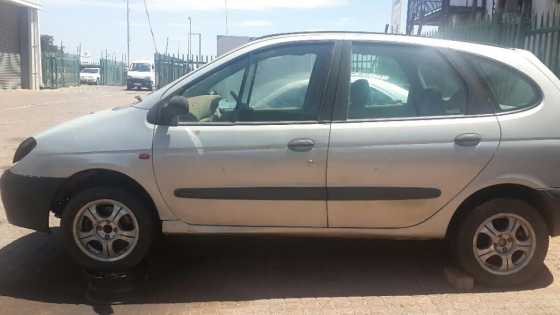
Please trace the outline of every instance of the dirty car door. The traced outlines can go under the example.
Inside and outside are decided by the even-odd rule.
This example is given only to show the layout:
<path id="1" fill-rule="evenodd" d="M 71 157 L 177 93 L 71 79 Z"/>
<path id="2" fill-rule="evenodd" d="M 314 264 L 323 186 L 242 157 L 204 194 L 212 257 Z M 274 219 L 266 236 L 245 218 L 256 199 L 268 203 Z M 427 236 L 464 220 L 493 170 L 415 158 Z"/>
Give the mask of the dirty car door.
<path id="1" fill-rule="evenodd" d="M 351 53 L 347 54 L 347 75 L 342 87 L 348 90 L 348 105 L 338 114 L 339 120 L 332 125 L 328 165 L 328 197 L 329 227 L 403 228 L 418 224 L 432 216 L 471 182 L 491 160 L 499 142 L 500 130 L 496 118 L 492 114 L 479 82 L 468 74 L 458 70 L 459 63 L 452 65 L 441 51 L 423 46 L 386 45 L 379 43 L 353 43 Z"/>
<path id="2" fill-rule="evenodd" d="M 250 57 L 227 64 L 186 87 L 182 94 L 187 97 L 197 121 L 179 122 L 179 126 L 158 126 L 154 138 L 154 165 L 158 184 L 166 201 L 174 213 L 187 223 L 205 225 L 254 226 L 302 226 L 317 227 L 326 226 L 326 160 L 330 125 L 318 120 L 323 101 L 321 95 L 326 81 L 333 47 L 331 43 L 281 46 L 253 53 Z"/>

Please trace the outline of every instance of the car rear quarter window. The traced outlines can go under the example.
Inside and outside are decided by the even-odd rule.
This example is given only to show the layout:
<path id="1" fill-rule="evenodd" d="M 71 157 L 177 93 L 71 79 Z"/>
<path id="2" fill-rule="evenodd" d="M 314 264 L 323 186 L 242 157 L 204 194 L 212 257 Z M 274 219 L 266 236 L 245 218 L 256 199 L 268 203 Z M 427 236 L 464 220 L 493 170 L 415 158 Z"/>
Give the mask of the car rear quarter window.
<path id="1" fill-rule="evenodd" d="M 527 76 L 509 66 L 485 58 L 471 56 L 468 58 L 480 76 L 486 83 L 494 98 L 498 112 L 509 112 L 531 107 L 539 103 L 541 94 L 534 82 L 530 80 Z"/>

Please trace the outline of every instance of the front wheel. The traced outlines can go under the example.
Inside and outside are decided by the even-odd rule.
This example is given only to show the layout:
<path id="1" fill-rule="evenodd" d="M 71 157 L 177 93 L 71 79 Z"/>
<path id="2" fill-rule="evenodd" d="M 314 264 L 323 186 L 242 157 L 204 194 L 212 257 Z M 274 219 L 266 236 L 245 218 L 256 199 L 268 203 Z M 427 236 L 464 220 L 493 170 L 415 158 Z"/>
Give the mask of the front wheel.
<path id="1" fill-rule="evenodd" d="M 533 207 L 524 201 L 513 199 L 500 198 L 484 202 L 470 211 L 459 224 L 452 241 L 451 245 L 460 266 L 473 276 L 476 280 L 486 285 L 500 287 L 519 285 L 529 281 L 543 269 L 543 263 L 548 249 L 549 239 L 548 229 L 540 213 Z"/>
<path id="2" fill-rule="evenodd" d="M 70 200 L 64 211 L 61 222 L 66 248 L 77 263 L 91 270 L 102 271 L 116 271 L 128 269 L 140 263 L 147 254 L 157 234 L 157 227 L 155 215 L 142 199 L 124 189 L 109 187 L 100 187 L 86 190 L 79 193 Z"/>

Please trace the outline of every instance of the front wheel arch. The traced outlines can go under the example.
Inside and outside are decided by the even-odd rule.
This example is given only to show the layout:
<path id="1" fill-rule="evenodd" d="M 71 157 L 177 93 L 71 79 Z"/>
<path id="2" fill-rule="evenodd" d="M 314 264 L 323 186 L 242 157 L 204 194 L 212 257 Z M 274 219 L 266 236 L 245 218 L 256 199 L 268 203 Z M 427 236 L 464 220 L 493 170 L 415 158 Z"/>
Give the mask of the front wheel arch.
<path id="1" fill-rule="evenodd" d="M 136 181 L 127 175 L 116 171 L 104 169 L 91 169 L 78 172 L 67 179 L 58 190 L 52 203 L 51 208 L 58 217 L 62 216 L 62 212 L 66 205 L 73 196 L 82 191 L 90 188 L 108 186 L 117 186 L 128 190 L 144 200 L 148 205 L 152 211 L 157 221 L 161 221 L 157 209 L 153 200 L 145 188 Z"/>

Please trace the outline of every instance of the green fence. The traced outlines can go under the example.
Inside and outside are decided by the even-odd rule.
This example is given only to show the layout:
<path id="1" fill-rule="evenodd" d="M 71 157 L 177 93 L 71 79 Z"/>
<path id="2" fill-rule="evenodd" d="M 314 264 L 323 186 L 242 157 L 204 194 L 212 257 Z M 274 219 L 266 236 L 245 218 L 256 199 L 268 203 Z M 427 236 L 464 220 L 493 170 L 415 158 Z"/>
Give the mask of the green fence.
<path id="1" fill-rule="evenodd" d="M 213 60 L 214 56 L 190 56 L 190 57 L 162 54 L 157 53 L 154 55 L 155 73 L 156 87 L 160 88 L 173 81 L 190 72 L 199 68 L 205 64 Z"/>
<path id="2" fill-rule="evenodd" d="M 126 85 L 127 71 L 126 63 L 123 61 L 118 61 L 114 58 L 112 59 L 108 57 L 101 58 L 99 63 L 100 67 L 101 81 L 101 85 L 105 85 L 118 86 Z"/>
<path id="3" fill-rule="evenodd" d="M 376 73 L 378 62 L 377 58 L 373 55 L 361 54 L 352 54 L 352 71 L 362 73 Z"/>
<path id="4" fill-rule="evenodd" d="M 441 27 L 436 31 L 425 33 L 424 36 L 498 45 L 501 46 L 525 49 L 532 52 L 558 76 L 560 76 L 560 15 L 555 13 L 549 13 L 529 18 L 513 17 L 490 17 L 466 24 L 455 26 Z"/>
<path id="5" fill-rule="evenodd" d="M 56 88 L 79 85 L 80 81 L 79 75 L 80 69 L 80 59 L 78 55 L 67 54 L 62 52 L 42 52 L 42 68 L 43 88 Z"/>

